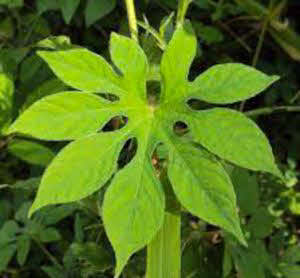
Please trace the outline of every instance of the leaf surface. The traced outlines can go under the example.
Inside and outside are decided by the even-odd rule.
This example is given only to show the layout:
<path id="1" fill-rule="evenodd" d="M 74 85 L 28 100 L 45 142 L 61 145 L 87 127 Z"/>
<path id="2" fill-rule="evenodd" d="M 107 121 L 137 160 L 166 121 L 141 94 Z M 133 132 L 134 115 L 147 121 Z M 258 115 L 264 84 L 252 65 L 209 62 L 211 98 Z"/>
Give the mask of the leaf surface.
<path id="1" fill-rule="evenodd" d="M 85 19 L 87 27 L 88 27 L 95 23 L 95 22 L 111 12 L 115 7 L 116 5 L 116 0 L 100 0 L 102 1 L 94 0 L 88 0 L 85 12 Z"/>
<path id="2" fill-rule="evenodd" d="M 59 204 L 68 202 L 77 201 L 92 194 L 106 183 L 112 175 L 116 169 L 118 156 L 126 139 L 127 133 L 123 129 L 118 136 L 110 134 L 112 133 L 95 134 L 82 138 L 70 144 L 61 151 L 47 169 L 43 176 L 35 201 L 30 210 L 30 216 L 38 209 L 46 205 L 53 204 Z"/>
<path id="3" fill-rule="evenodd" d="M 99 97 L 95 95 L 78 92 L 62 92 L 44 98 L 34 104 L 22 114 L 10 128 L 9 132 L 16 132 L 31 136 L 45 140 L 70 140 L 79 138 L 99 131 L 109 120 L 115 116 L 124 114 L 123 108 Z"/>
<path id="4" fill-rule="evenodd" d="M 38 53 L 48 64 L 53 71 L 63 82 L 76 89 L 90 92 L 113 93 L 118 95 L 123 93 L 123 91 L 119 86 L 119 78 L 110 65 L 100 56 L 84 48 L 74 48 L 76 49 L 63 50 L 51 52 L 47 51 L 39 51 Z"/>
<path id="5" fill-rule="evenodd" d="M 227 104 L 245 100 L 258 94 L 264 90 L 280 78 L 277 76 L 269 76 L 251 67 L 242 64 L 234 63 L 229 63 L 218 65 L 212 67 L 203 73 L 194 81 L 189 84 L 188 98 L 197 98 L 208 103 L 221 104 Z"/>
<path id="6" fill-rule="evenodd" d="M 170 151 L 170 157 L 169 161 L 168 174 L 176 195 L 182 205 L 193 214 L 212 224 L 219 226 L 232 233 L 243 243 L 245 242 L 239 223 L 239 219 L 237 211 L 235 193 L 229 177 L 226 172 L 218 161 L 211 159 L 210 155 L 203 150 L 197 149 L 189 145 L 174 143 L 170 146 L 170 141 L 167 142 Z"/>
<path id="7" fill-rule="evenodd" d="M 195 140 L 206 148 L 211 152 L 222 158 L 238 165 L 239 166 L 256 171 L 265 171 L 281 177 L 281 174 L 276 166 L 271 147 L 266 137 L 253 121 L 249 119 L 241 113 L 230 109 L 222 108 L 215 108 L 213 109 L 205 110 L 191 114 L 190 123 L 192 132 Z"/>
<path id="8" fill-rule="evenodd" d="M 167 47 L 163 55 L 161 64 L 162 86 L 162 92 L 161 94 L 162 102 L 170 101 L 177 98 L 182 97 L 186 95 L 187 85 L 188 85 L 187 80 L 190 66 L 196 54 L 196 50 L 197 42 L 194 32 L 190 24 L 184 26 L 178 27 L 173 36 L 171 41 Z"/>

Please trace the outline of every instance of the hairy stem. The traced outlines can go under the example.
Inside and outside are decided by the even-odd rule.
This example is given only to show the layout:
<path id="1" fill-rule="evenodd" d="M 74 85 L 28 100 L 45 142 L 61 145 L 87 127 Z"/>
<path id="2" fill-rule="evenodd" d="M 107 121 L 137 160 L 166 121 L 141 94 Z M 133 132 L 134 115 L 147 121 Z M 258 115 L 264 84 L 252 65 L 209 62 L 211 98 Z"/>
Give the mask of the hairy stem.
<path id="1" fill-rule="evenodd" d="M 147 269 L 146 278 L 180 278 L 181 266 L 180 230 L 180 225 L 181 219 L 180 214 L 173 214 L 166 212 L 163 226 L 151 243 L 147 246 Z"/>
<path id="2" fill-rule="evenodd" d="M 125 0 L 127 12 L 128 18 L 129 27 L 131 36 L 135 41 L 138 41 L 138 29 L 136 16 L 135 9 L 134 0 Z"/>
<path id="3" fill-rule="evenodd" d="M 182 25 L 184 22 L 185 16 L 189 6 L 192 1 L 193 0 L 179 0 L 177 16 L 177 25 Z"/>

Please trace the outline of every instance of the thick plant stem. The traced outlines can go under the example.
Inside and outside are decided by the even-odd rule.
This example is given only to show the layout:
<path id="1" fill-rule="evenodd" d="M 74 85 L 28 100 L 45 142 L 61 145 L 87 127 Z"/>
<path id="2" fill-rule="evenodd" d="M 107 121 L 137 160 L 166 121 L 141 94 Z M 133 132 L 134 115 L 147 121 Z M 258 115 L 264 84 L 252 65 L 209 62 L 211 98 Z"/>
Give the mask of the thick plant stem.
<path id="1" fill-rule="evenodd" d="M 129 27 L 131 36 L 135 41 L 138 41 L 138 31 L 136 15 L 135 9 L 134 0 L 125 0 L 127 12 L 128 18 Z"/>
<path id="2" fill-rule="evenodd" d="M 182 25 L 184 22 L 185 16 L 189 6 L 192 1 L 190 0 L 179 0 L 177 16 L 177 25 Z"/>
<path id="3" fill-rule="evenodd" d="M 180 214 L 173 214 L 166 212 L 163 226 L 151 243 L 147 246 L 147 269 L 146 278 L 180 278 L 181 267 L 181 263 L 180 232 L 180 225 L 181 219 Z"/>

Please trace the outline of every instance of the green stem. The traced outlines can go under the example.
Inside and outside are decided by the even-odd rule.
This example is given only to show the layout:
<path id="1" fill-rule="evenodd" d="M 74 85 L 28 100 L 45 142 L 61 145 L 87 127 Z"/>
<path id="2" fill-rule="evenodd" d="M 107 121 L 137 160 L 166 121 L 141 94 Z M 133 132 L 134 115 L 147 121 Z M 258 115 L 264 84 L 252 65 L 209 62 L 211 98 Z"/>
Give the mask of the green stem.
<path id="1" fill-rule="evenodd" d="M 274 113 L 285 112 L 300 112 L 300 106 L 276 106 L 274 107 L 269 107 L 257 109 L 245 112 L 246 115 L 250 117 L 253 117 L 262 115 L 266 115 Z"/>
<path id="2" fill-rule="evenodd" d="M 128 18 L 129 27 L 132 39 L 133 39 L 136 41 L 138 41 L 138 31 L 136 15 L 135 10 L 134 0 L 125 0 L 127 12 Z"/>
<path id="3" fill-rule="evenodd" d="M 180 231 L 180 227 L 181 219 L 180 214 L 173 214 L 166 212 L 163 226 L 151 243 L 147 246 L 147 269 L 146 278 L 180 278 L 181 268 L 181 264 Z"/>
<path id="4" fill-rule="evenodd" d="M 189 6 L 192 1 L 193 0 L 179 0 L 177 16 L 177 25 L 183 25 L 184 23 L 185 16 Z"/>

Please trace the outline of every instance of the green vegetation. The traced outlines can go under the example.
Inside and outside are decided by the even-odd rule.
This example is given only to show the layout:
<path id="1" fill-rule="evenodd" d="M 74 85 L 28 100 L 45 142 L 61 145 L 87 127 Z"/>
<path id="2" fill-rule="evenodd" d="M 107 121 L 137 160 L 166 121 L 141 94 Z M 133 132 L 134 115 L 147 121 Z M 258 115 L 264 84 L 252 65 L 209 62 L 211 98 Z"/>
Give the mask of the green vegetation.
<path id="1" fill-rule="evenodd" d="M 297 75 L 300 53 L 297 18 L 293 11 L 300 5 L 295 1 L 184 0 L 122 1 L 0 0 L 0 191 L 0 275 L 7 277 L 125 277 L 168 278 L 191 277 L 232 278 L 296 278 L 300 277 L 299 217 L 300 213 L 299 181 L 300 103 Z M 282 21 L 285 15 L 290 23 Z"/>

